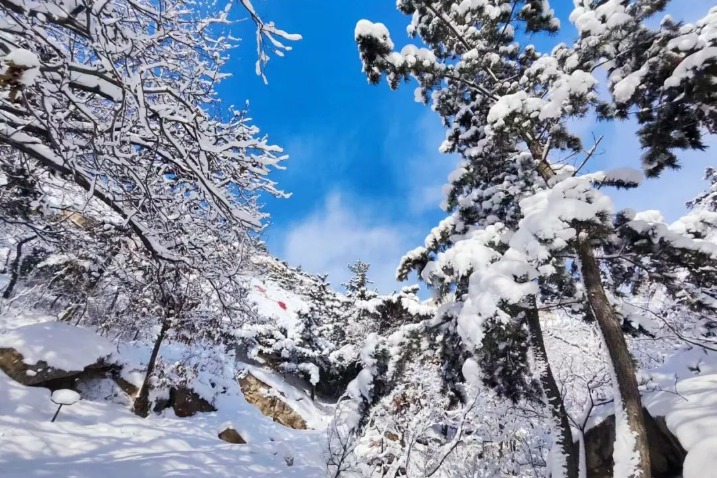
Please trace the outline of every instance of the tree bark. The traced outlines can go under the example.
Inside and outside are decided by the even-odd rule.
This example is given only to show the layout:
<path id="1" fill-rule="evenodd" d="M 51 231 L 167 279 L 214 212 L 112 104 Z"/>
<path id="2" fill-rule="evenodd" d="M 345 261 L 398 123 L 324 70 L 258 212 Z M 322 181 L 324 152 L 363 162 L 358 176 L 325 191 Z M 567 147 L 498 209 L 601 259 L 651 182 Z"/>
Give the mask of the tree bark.
<path id="1" fill-rule="evenodd" d="M 161 328 L 154 345 L 147 367 L 146 374 L 138 395 L 134 401 L 133 410 L 136 415 L 143 417 L 148 416 L 150 404 L 149 403 L 149 388 L 151 376 L 155 367 L 158 354 L 162 342 L 170 325 L 170 319 L 165 319 L 162 324 Z"/>
<path id="2" fill-rule="evenodd" d="M 643 478 L 651 478 L 651 464 L 647 434 L 642 409 L 641 398 L 637 382 L 635 367 L 620 324 L 604 289 L 598 263 L 592 246 L 588 240 L 578 239 L 576 249 L 588 301 L 601 331 L 615 374 L 616 386 L 625 409 L 629 429 L 635 436 L 635 445 L 640 461 L 635 474 Z M 547 183 L 555 174 L 550 164 L 544 159 L 545 151 L 543 146 L 529 142 L 531 153 L 538 164 L 537 171 Z"/>
<path id="3" fill-rule="evenodd" d="M 22 251 L 23 245 L 33 240 L 37 237 L 33 235 L 19 241 L 16 246 L 16 254 L 11 267 L 11 278 L 2 295 L 2 299 L 8 299 L 11 297 L 20 275 L 22 263 Z"/>
<path id="4" fill-rule="evenodd" d="M 649 447 L 634 363 L 626 342 L 620 323 L 604 290 L 599 266 L 592 247 L 587 240 L 578 240 L 577 251 L 588 300 L 602 333 L 614 371 L 620 396 L 627 416 L 628 427 L 635 436 L 635 452 L 639 454 L 640 462 L 635 476 L 643 478 L 651 478 L 651 467 Z M 621 406 L 616 399 L 615 406 Z"/>
<path id="5" fill-rule="evenodd" d="M 533 307 L 526 310 L 527 322 L 536 359 L 545 365 L 540 374 L 540 381 L 554 422 L 559 432 L 559 438 L 554 445 L 561 447 L 566 460 L 566 478 L 575 478 L 579 477 L 579 451 L 574 442 L 568 416 L 564 404 L 560 391 L 549 364 L 537 308 Z"/>

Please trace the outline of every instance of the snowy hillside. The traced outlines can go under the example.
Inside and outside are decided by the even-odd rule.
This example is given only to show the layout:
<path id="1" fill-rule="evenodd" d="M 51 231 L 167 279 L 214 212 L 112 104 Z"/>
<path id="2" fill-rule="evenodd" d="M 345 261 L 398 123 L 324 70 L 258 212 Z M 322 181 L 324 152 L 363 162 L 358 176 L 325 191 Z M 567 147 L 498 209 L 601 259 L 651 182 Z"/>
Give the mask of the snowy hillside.
<path id="1" fill-rule="evenodd" d="M 48 388 L 23 386 L 0 371 L 0 465 L 2 477 L 146 477 L 169 476 L 185 477 L 274 476 L 319 477 L 325 475 L 325 429 L 331 414 L 331 405 L 312 402 L 304 390 L 286 382 L 285 378 L 273 371 L 238 361 L 233 353 L 225 354 L 219 350 L 197 351 L 183 344 L 167 342 L 160 351 L 164 363 L 191 361 L 201 369 L 188 386 L 211 403 L 217 411 L 181 418 L 170 408 L 141 419 L 132 413 L 130 396 L 108 376 L 84 378 L 74 386 L 80 391 L 81 401 L 63 407 L 55 422 L 50 422 L 58 406 L 51 401 L 51 392 Z M 25 364 L 35 364 L 43 360 L 48 370 L 81 371 L 106 356 L 105 362 L 121 366 L 120 376 L 136 386 L 141 385 L 141 369 L 151 350 L 151 342 L 112 342 L 88 329 L 58 322 L 51 316 L 11 310 L 0 316 L 0 349 L 14 349 L 23 355 Z M 245 399 L 239 379 L 249 373 L 268 386 L 270 390 L 303 419 L 309 429 L 297 430 L 281 425 Z M 292 324 L 296 310 L 307 306 L 300 297 L 282 289 L 274 282 L 255 279 L 251 282 L 256 291 L 250 296 L 260 312 Z M 222 441 L 217 435 L 228 427 L 235 428 L 246 444 L 232 444 Z"/>
<path id="2" fill-rule="evenodd" d="M 714 0 L 395 0 L 396 16 L 374 2 L 283 2 L 168 0 L 0 0 L 0 478 L 298 477 L 361 478 L 717 478 L 717 172 L 710 149 L 717 145 L 717 7 Z M 257 82 L 267 84 L 270 58 L 288 56 L 304 72 L 284 75 L 254 103 L 245 46 L 249 45 Z M 394 100 L 361 87 L 365 83 L 413 91 Z M 386 295 L 373 287 L 396 279 L 407 285 Z M 292 50 L 302 36 L 282 29 L 284 23 L 308 29 L 302 47 Z M 425 107 L 426 115 L 396 102 L 411 98 Z M 272 252 L 264 241 L 268 225 L 276 225 Z M 437 152 L 448 155 L 445 167 L 434 161 Z M 286 165 L 298 172 L 276 176 Z"/>
<path id="3" fill-rule="evenodd" d="M 660 390 L 646 395 L 645 405 L 653 416 L 664 416 L 667 425 L 687 452 L 683 472 L 685 478 L 699 478 L 717 475 L 717 352 L 713 351 L 709 352 L 698 348 L 688 348 L 679 351 L 662 366 L 650 373 Z"/>

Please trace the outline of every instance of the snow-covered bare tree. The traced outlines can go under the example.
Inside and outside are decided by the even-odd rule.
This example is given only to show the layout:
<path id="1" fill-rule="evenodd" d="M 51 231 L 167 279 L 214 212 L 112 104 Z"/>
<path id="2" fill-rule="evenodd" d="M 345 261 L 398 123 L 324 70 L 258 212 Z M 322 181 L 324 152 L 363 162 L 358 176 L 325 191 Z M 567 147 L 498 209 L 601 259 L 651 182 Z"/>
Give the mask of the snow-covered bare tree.
<path id="1" fill-rule="evenodd" d="M 209 309 L 216 320 L 231 320 L 242 315 L 244 259 L 265 216 L 256 204 L 259 192 L 284 196 L 266 176 L 283 158 L 280 148 L 269 144 L 244 111 L 223 109 L 215 86 L 228 75 L 221 72 L 233 47 L 231 2 L 224 9 L 184 0 L 90 2 L 82 0 L 0 1 L 4 32 L 0 40 L 2 68 L 0 72 L 0 144 L 14 153 L 0 161 L 5 175 L 20 163 L 24 180 L 42 191 L 48 185 L 71 192 L 48 206 L 72 218 L 91 209 L 102 211 L 101 221 L 125 229 L 124 238 L 141 246 L 140 250 L 124 247 L 125 257 L 136 255 L 133 270 L 144 270 L 149 289 L 145 298 L 158 303 L 162 311 L 150 311 L 162 323 L 148 372 L 148 379 L 165 332 L 181 323 L 184 330 L 191 321 L 206 316 Z M 299 38 L 262 21 L 249 0 L 241 0 L 241 6 L 257 26 L 259 57 L 257 69 L 260 74 L 271 50 L 281 54 L 290 48 L 281 42 Z M 43 215 L 31 215 L 20 221 L 27 230 L 46 230 L 46 224 L 32 224 Z M 146 386 L 135 407 L 139 413 L 146 413 Z M 109 246 L 98 235 L 94 244 Z M 36 202 L 49 199 L 42 195 Z"/>
<path id="2" fill-rule="evenodd" d="M 193 226 L 227 223 L 226 232 L 242 242 L 245 231 L 261 227 L 262 215 L 254 203 L 257 191 L 282 195 L 265 176 L 282 159 L 279 148 L 269 145 L 248 120 L 244 111 L 229 111 L 226 119 L 209 113 L 220 106 L 215 84 L 227 75 L 221 72 L 231 46 L 228 35 L 221 35 L 219 30 L 230 23 L 229 9 L 209 13 L 186 1 L 138 2 L 116 1 L 93 3 L 60 0 L 42 3 L 5 1 L 0 6 L 10 34 L 2 37 L 3 75 L 14 78 L 5 82 L 0 121 L 0 141 L 30 158 L 26 174 L 41 180 L 46 170 L 84 189 L 87 197 L 99 200 L 126 222 L 152 256 L 172 262 L 183 261 L 194 267 L 211 262 L 210 247 L 194 235 Z M 296 38 L 277 29 L 261 30 L 267 38 Z"/>

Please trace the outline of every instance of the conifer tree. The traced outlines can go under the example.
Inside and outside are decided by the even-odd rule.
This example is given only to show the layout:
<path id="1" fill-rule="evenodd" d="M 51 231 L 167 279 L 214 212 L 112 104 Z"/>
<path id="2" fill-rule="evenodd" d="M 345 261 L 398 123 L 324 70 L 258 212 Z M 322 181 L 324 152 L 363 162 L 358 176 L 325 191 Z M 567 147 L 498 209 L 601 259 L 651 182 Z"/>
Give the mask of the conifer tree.
<path id="1" fill-rule="evenodd" d="M 572 17 L 582 36 L 572 48 L 560 44 L 548 55 L 516 40 L 520 28 L 527 34 L 556 31 L 560 25 L 545 1 L 436 2 L 424 0 L 399 0 L 398 9 L 412 17 L 408 33 L 419 37 L 428 48 L 409 45 L 396 52 L 386 27 L 363 20 L 357 24 L 356 37 L 365 73 L 371 83 L 377 83 L 384 74 L 393 89 L 412 77 L 419 83 L 415 97 L 428 103 L 441 116 L 448 131 L 441 150 L 460 153 L 465 160 L 451 176 L 447 203 L 453 213 L 427 240 L 425 245 L 407 256 L 399 273 L 404 276 L 413 267 L 443 294 L 455 293 L 454 313 L 463 342 L 490 352 L 491 340 L 505 343 L 505 325 L 492 332 L 492 324 L 512 324 L 517 334 L 526 319 L 536 345 L 540 334 L 536 303 L 556 296 L 557 288 L 564 284 L 567 302 L 585 297 L 587 317 L 594 318 L 601 329 L 615 374 L 616 419 L 619 435 L 626 439 L 615 455 L 616 476 L 650 476 L 650 458 L 634 364 L 623 333 L 623 321 L 610 298 L 616 291 L 604 277 L 604 264 L 612 259 L 603 254 L 621 233 L 622 223 L 601 187 L 639 187 L 641 173 L 625 169 L 587 174 L 581 170 L 596 151 L 596 146 L 586 149 L 568 127 L 567 119 L 581 115 L 594 106 L 604 118 L 618 118 L 636 104 L 645 154 L 642 165 L 649 176 L 676 165 L 673 149 L 700 148 L 701 127 L 714 128 L 713 95 L 704 88 L 712 79 L 713 13 L 694 27 L 677 30 L 668 25 L 657 34 L 644 25 L 645 20 L 664 7 L 666 1 L 634 0 L 577 1 Z M 603 102 L 596 93 L 597 81 L 591 72 L 602 62 L 607 62 L 614 102 Z M 640 81 L 649 69 L 633 74 L 647 61 L 654 61 L 662 70 L 656 77 Z M 494 384 L 503 388 L 510 383 L 519 394 L 529 390 L 512 379 Z M 569 427 L 563 427 L 563 451 L 569 456 Z M 575 168 L 560 159 L 581 156 L 582 165 Z M 564 463 L 570 477 L 578 474 L 574 459 Z M 675 54 L 661 55 L 659 45 L 667 45 Z M 702 244 L 698 248 L 706 259 L 713 258 Z M 574 258 L 577 270 L 565 262 L 565 257 Z M 686 121 L 669 124 L 675 114 Z M 543 382 L 544 392 L 553 388 Z"/>
<path id="2" fill-rule="evenodd" d="M 538 57 L 534 50 L 513 48 L 513 21 L 524 20 L 529 31 L 554 31 L 557 25 L 550 12 L 537 3 L 534 10 L 489 5 L 452 9 L 427 2 L 401 2 L 398 8 L 414 17 L 410 32 L 421 35 L 432 50 L 405 47 L 400 54 L 391 52 L 392 42 L 380 25 L 358 24 L 357 38 L 366 70 L 372 83 L 378 81 L 382 70 L 387 73 L 391 86 L 397 86 L 401 78 L 413 75 L 419 80 L 418 96 L 427 100 L 432 89 L 435 107 L 450 126 L 443 150 L 460 152 L 466 160 L 453 175 L 447 199 L 453 214 L 439 225 L 426 240 L 426 246 L 410 253 L 399 268 L 399 278 L 405 278 L 412 268 L 441 293 L 462 303 L 461 297 L 469 292 L 471 275 L 495 262 L 500 264 L 486 282 L 502 277 L 504 288 L 514 288 L 517 300 L 496 304 L 484 315 L 485 334 L 471 325 L 472 319 L 458 319 L 458 329 L 470 352 L 480 354 L 489 384 L 516 401 L 536 394 L 527 362 L 527 336 L 531 336 L 536 347 L 545 356 L 537 316 L 535 292 L 525 276 L 529 268 L 500 272 L 500 267 L 511 263 L 509 259 L 501 260 L 505 248 L 500 243 L 521 219 L 520 200 L 542 187 L 541 179 L 534 169 L 531 155 L 523 151 L 505 136 L 493 135 L 479 123 L 481 117 L 490 113 L 496 95 L 488 91 L 492 87 L 500 90 L 503 86 L 502 78 L 521 78 Z M 542 373 L 545 388 L 548 403 L 556 418 L 557 443 L 562 443 L 569 476 L 577 476 L 577 466 L 568 419 L 549 369 Z M 556 147 L 578 149 L 577 141 L 558 126 L 554 128 Z M 454 66 L 448 64 L 453 54 L 463 54 L 463 61 Z M 452 309 L 451 314 L 470 317 L 470 303 L 468 308 L 458 314 Z M 493 51 L 506 51 L 505 60 L 495 56 Z M 464 38 L 457 29 L 468 31 L 473 38 Z M 467 30 L 473 23 L 483 27 Z M 539 327 L 529 332 L 528 324 Z"/>
<path id="3" fill-rule="evenodd" d="M 369 288 L 372 283 L 368 277 L 368 272 L 371 266 L 359 259 L 353 264 L 349 264 L 348 269 L 353 275 L 349 281 L 343 285 L 346 290 L 347 297 L 351 298 L 355 298 L 359 300 L 369 300 L 377 295 L 375 291 Z"/>
<path id="4" fill-rule="evenodd" d="M 372 283 L 368 277 L 370 265 L 358 259 L 354 264 L 348 265 L 349 271 L 353 274 L 347 283 L 343 284 L 347 299 L 344 313 L 335 326 L 343 329 L 345 334 L 345 340 L 360 350 L 365 339 L 370 333 L 377 332 L 378 328 L 379 317 L 377 313 L 371 309 L 370 301 L 378 297 L 377 291 L 370 288 Z"/>

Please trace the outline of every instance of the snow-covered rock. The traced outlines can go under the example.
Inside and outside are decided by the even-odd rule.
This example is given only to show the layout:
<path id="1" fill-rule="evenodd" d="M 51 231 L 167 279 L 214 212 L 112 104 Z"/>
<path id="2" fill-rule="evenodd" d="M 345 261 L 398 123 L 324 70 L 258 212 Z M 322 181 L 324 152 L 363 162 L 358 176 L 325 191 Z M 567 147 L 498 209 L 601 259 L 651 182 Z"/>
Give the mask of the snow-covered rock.
<path id="1" fill-rule="evenodd" d="M 295 411 L 287 404 L 282 394 L 248 372 L 244 377 L 240 378 L 240 384 L 245 400 L 258 408 L 262 413 L 276 422 L 293 429 L 303 430 L 307 428 L 306 421 Z"/>
<path id="2" fill-rule="evenodd" d="M 0 335 L 0 348 L 13 348 L 22 354 L 26 363 L 36 363 L 42 361 L 51 367 L 66 370 L 78 371 L 108 356 L 114 351 L 114 347 L 110 341 L 87 329 L 73 326 L 63 322 L 52 321 L 28 325 L 9 330 L 4 334 Z"/>
<path id="3" fill-rule="evenodd" d="M 665 416 L 666 425 L 678 439 L 687 452 L 683 467 L 683 478 L 703 478 L 709 476 L 716 476 L 717 462 L 717 353 L 703 350 L 695 347 L 676 354 L 664 365 L 651 373 L 651 377 L 656 385 L 656 390 L 645 397 L 644 403 L 653 415 Z"/>
<path id="4" fill-rule="evenodd" d="M 36 385 L 59 379 L 71 377 L 87 369 L 101 368 L 105 360 L 114 350 L 112 343 L 89 330 L 60 322 L 43 322 L 21 326 L 10 330 L 0 335 L 0 368 L 13 379 L 25 385 Z"/>

